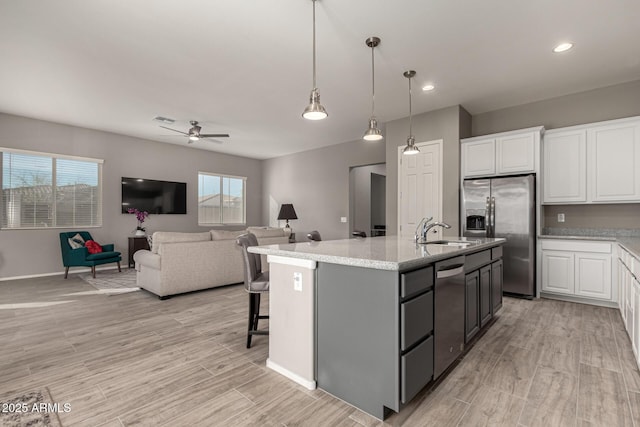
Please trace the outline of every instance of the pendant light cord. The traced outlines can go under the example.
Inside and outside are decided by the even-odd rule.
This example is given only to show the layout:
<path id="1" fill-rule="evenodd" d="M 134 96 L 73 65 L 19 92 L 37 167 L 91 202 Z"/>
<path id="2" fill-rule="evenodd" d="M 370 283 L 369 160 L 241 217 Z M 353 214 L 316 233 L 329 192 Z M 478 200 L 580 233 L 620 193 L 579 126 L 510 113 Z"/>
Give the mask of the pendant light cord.
<path id="1" fill-rule="evenodd" d="M 410 100 L 409 104 L 410 120 L 410 138 L 412 135 L 412 100 L 411 81 L 411 77 L 408 78 L 409 82 L 409 90 Z"/>
<path id="2" fill-rule="evenodd" d="M 374 50 L 375 46 L 373 45 L 371 46 L 372 66 L 372 117 L 374 117 L 375 109 L 375 75 L 374 54 Z"/>
<path id="3" fill-rule="evenodd" d="M 316 6 L 316 0 L 312 0 L 313 2 L 313 87 L 314 91 L 317 88 L 316 83 L 316 12 L 315 14 L 316 10 L 315 4 Z"/>

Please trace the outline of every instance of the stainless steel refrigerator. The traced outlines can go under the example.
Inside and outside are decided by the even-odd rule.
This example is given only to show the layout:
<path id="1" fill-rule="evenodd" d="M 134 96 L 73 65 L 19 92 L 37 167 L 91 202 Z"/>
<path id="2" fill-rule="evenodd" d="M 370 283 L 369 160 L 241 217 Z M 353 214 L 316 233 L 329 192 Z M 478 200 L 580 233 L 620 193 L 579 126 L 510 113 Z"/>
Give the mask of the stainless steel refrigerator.
<path id="1" fill-rule="evenodd" d="M 528 297 L 535 297 L 535 253 L 536 229 L 535 206 L 535 175 L 519 176 L 464 180 L 461 208 L 462 235 L 466 237 L 487 237 L 506 238 L 506 243 L 503 247 L 503 292 Z"/>

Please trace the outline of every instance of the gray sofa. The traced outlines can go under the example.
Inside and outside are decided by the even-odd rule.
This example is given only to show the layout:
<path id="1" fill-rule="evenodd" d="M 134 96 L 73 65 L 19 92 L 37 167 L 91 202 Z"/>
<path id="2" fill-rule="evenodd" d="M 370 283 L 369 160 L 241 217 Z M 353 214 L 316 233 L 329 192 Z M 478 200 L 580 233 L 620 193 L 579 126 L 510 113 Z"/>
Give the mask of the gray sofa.
<path id="1" fill-rule="evenodd" d="M 259 245 L 284 244 L 289 242 L 290 229 L 259 227 L 251 227 L 238 231 L 212 230 L 208 232 L 192 233 L 168 232 L 155 232 L 152 237 L 152 250 L 141 250 L 134 253 L 135 268 L 137 272 L 137 286 L 149 291 L 162 298 L 177 294 L 220 286 L 243 282 L 243 267 L 240 249 L 235 242 L 239 235 L 249 231 L 256 235 Z M 266 261 L 263 268 L 267 266 Z"/>

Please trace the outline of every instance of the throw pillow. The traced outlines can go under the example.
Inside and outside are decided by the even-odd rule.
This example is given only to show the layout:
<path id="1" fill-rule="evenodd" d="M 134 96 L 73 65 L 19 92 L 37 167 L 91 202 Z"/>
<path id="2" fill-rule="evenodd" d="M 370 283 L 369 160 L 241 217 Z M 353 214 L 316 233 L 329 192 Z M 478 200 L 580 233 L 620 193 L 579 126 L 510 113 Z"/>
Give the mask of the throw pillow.
<path id="1" fill-rule="evenodd" d="M 153 246 L 152 243 L 153 243 L 153 239 L 152 235 L 147 235 L 147 239 L 150 252 L 151 251 Z"/>
<path id="2" fill-rule="evenodd" d="M 100 245 L 96 242 L 92 240 L 89 240 L 85 242 L 85 246 L 90 254 L 95 254 L 100 253 L 103 251 L 101 245 Z"/>
<path id="3" fill-rule="evenodd" d="M 74 236 L 68 239 L 69 245 L 70 245 L 72 249 L 77 249 L 82 247 L 85 246 L 85 242 L 82 236 L 78 233 L 77 232 Z"/>

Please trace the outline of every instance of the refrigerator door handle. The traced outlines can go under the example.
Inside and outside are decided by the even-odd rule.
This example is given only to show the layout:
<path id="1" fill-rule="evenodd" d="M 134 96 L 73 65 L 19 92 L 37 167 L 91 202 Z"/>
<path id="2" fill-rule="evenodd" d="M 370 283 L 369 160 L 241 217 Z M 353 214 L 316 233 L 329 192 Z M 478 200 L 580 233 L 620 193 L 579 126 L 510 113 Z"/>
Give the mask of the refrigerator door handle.
<path id="1" fill-rule="evenodd" d="M 490 212 L 491 233 L 491 237 L 490 235 L 489 237 L 495 238 L 495 197 L 491 197 Z"/>
<path id="2" fill-rule="evenodd" d="M 490 197 L 486 198 L 485 220 L 485 224 L 486 236 L 484 237 L 491 237 L 491 212 Z"/>

